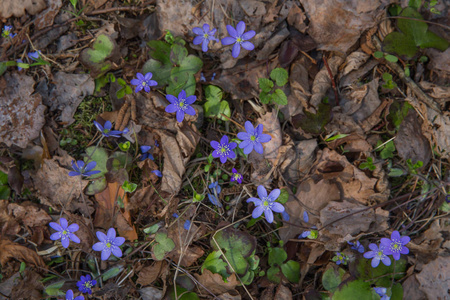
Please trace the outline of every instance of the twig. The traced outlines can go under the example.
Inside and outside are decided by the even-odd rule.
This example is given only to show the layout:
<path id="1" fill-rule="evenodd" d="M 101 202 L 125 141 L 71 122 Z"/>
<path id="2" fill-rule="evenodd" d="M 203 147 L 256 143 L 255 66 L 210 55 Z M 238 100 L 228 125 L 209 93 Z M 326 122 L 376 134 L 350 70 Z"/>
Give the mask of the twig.
<path id="1" fill-rule="evenodd" d="M 103 9 L 93 11 L 85 14 L 89 16 L 94 15 L 102 14 L 111 12 L 120 11 L 141 11 L 149 8 L 147 7 L 139 7 L 131 6 L 129 7 L 114 7 Z M 146 6 L 154 4 L 157 1 L 153 0 L 149 2 L 142 5 L 145 6 Z"/>
<path id="2" fill-rule="evenodd" d="M 339 100 L 338 93 L 337 91 L 335 82 L 334 77 L 328 64 L 326 57 L 324 55 L 323 60 L 325 65 L 327 69 L 331 82 L 334 91 L 336 102 L 336 106 L 339 106 Z"/>

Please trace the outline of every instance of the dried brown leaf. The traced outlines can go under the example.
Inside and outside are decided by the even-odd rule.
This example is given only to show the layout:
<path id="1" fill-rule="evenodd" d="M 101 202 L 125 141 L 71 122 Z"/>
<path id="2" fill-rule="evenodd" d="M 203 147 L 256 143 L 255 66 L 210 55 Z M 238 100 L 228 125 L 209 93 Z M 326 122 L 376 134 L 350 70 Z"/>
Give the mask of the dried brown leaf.
<path id="1" fill-rule="evenodd" d="M 40 94 L 33 94 L 34 90 L 33 87 L 35 82 L 32 77 L 21 74 L 15 73 L 6 73 L 0 80 L 0 143 L 3 142 L 9 147 L 12 145 L 16 145 L 22 148 L 26 147 L 29 141 L 38 137 L 41 129 L 45 123 L 44 116 L 45 107 L 42 103 Z"/>
<path id="2" fill-rule="evenodd" d="M 258 124 L 262 124 L 264 129 L 263 134 L 268 134 L 273 138 L 268 142 L 263 144 L 264 146 L 264 158 L 268 159 L 274 163 L 278 155 L 279 149 L 282 144 L 282 136 L 281 127 L 278 119 L 276 110 L 271 111 L 258 119 Z"/>
<path id="3" fill-rule="evenodd" d="M 281 300 L 292 300 L 293 298 L 292 292 L 289 289 L 289 288 L 281 284 L 279 284 L 276 290 L 276 292 L 274 298 L 274 299 Z"/>
<path id="4" fill-rule="evenodd" d="M 12 16 L 19 18 L 25 15 L 25 9 L 29 15 L 34 15 L 45 9 L 47 5 L 45 0 L 23 0 L 19 1 L 15 0 L 4 0 L 0 2 L 0 17 L 6 19 Z"/>
<path id="5" fill-rule="evenodd" d="M 62 6 L 62 1 L 60 0 L 51 0 L 53 1 L 49 1 L 50 5 L 50 7 L 48 8 L 43 12 L 38 15 L 35 20 L 35 26 L 36 30 L 41 30 L 49 26 L 53 25 L 54 19 L 59 12 Z"/>
<path id="6" fill-rule="evenodd" d="M 46 266 L 44 262 L 40 256 L 34 251 L 30 249 L 4 238 L 0 238 L 0 264 L 3 266 L 12 258 L 16 259 L 23 262 L 36 266 L 36 267 L 45 268 Z"/>
<path id="7" fill-rule="evenodd" d="M 36 206 L 36 204 L 27 201 L 20 204 L 12 203 L 8 204 L 8 210 L 10 214 L 15 217 L 17 221 L 22 222 L 25 226 L 29 227 L 42 226 L 47 225 L 52 219 L 47 213 L 47 212 Z"/>
<path id="8" fill-rule="evenodd" d="M 208 289 L 215 294 L 222 294 L 228 292 L 232 292 L 239 283 L 239 282 L 236 278 L 235 274 L 233 274 L 227 278 L 227 282 L 225 283 L 220 274 L 214 274 L 210 271 L 208 269 L 204 269 L 202 275 L 198 274 L 194 274 L 194 275 L 200 283 Z"/>
<path id="9" fill-rule="evenodd" d="M 448 299 L 448 292 L 450 285 L 450 260 L 446 257 L 439 256 L 437 259 L 425 265 L 420 273 L 416 275 L 417 280 L 419 281 L 420 285 L 419 289 L 427 295 L 427 299 Z"/>
<path id="10" fill-rule="evenodd" d="M 322 99 L 325 97 L 328 90 L 331 86 L 331 79 L 327 69 L 324 65 L 323 67 L 317 74 L 314 80 L 312 88 L 312 95 L 309 103 L 317 109 L 322 102 Z M 343 62 L 343 58 L 338 56 L 334 56 L 328 59 L 328 64 L 330 69 L 333 76 L 335 76 L 339 67 Z"/>
<path id="11" fill-rule="evenodd" d="M 42 281 L 42 276 L 36 272 L 28 268 L 23 272 L 23 276 L 19 279 L 17 284 L 13 288 L 11 294 L 11 299 L 23 300 L 34 299 L 42 299 L 42 292 L 44 288 Z"/>
<path id="12" fill-rule="evenodd" d="M 143 285 L 141 286 L 146 286 L 151 284 L 159 278 L 160 274 L 164 268 L 168 268 L 168 264 L 164 261 L 157 261 L 152 264 L 152 265 L 142 268 L 138 274 L 138 276 L 137 283 Z"/>
<path id="13" fill-rule="evenodd" d="M 15 218 L 11 215 L 8 209 L 8 204 L 9 204 L 7 200 L 0 200 L 0 235 L 14 235 L 20 232 L 21 229 L 19 224 Z"/>

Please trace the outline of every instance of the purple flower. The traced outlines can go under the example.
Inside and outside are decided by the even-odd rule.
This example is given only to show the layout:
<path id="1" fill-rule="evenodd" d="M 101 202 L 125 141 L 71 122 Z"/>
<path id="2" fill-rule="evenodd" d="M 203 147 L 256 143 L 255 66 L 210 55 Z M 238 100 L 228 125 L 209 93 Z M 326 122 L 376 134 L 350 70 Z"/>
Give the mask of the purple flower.
<path id="1" fill-rule="evenodd" d="M 96 285 L 97 281 L 93 279 L 91 281 L 91 276 L 89 275 L 85 275 L 87 276 L 82 276 L 80 277 L 80 281 L 77 282 L 78 289 L 83 293 L 93 294 L 92 293 L 92 287 Z"/>
<path id="2" fill-rule="evenodd" d="M 351 247 L 351 249 L 358 251 L 360 253 L 364 253 L 365 250 L 363 245 L 358 241 L 356 241 L 356 244 L 351 242 L 347 242 Z"/>
<path id="3" fill-rule="evenodd" d="M 215 195 L 209 194 L 208 193 L 208 197 L 211 203 L 216 206 L 220 208 L 222 207 L 222 205 Z"/>
<path id="4" fill-rule="evenodd" d="M 390 298 L 390 297 L 386 295 L 387 289 L 388 288 L 382 287 L 375 287 L 373 288 L 374 290 L 381 298 L 380 300 L 389 300 Z"/>
<path id="5" fill-rule="evenodd" d="M 193 42 L 194 45 L 198 45 L 202 42 L 202 51 L 206 53 L 208 49 L 208 45 L 210 41 L 214 41 L 218 42 L 220 41 L 216 38 L 214 36 L 217 30 L 214 27 L 211 31 L 209 26 L 208 24 L 204 24 L 201 28 L 197 27 L 193 28 L 193 32 L 197 35 L 194 39 Z"/>
<path id="6" fill-rule="evenodd" d="M 154 145 L 156 146 L 154 147 L 159 147 L 159 144 L 157 140 L 155 139 Z"/>
<path id="7" fill-rule="evenodd" d="M 100 173 L 102 171 L 97 170 L 93 171 L 90 171 L 96 167 L 96 162 L 94 161 L 89 162 L 86 166 L 83 161 L 79 160 L 77 162 L 73 161 L 72 162 L 72 167 L 75 171 L 70 171 L 68 175 L 71 176 L 85 176 L 87 177 L 96 174 Z"/>
<path id="8" fill-rule="evenodd" d="M 221 163 L 225 163 L 227 160 L 227 158 L 233 159 L 237 156 L 236 155 L 233 150 L 238 145 L 234 142 L 228 142 L 229 140 L 228 136 L 225 135 L 221 138 L 220 143 L 216 141 L 211 141 L 210 144 L 214 150 L 212 153 L 212 157 L 216 158 L 220 157 L 220 159 Z"/>
<path id="9" fill-rule="evenodd" d="M 285 221 L 289 221 L 290 219 L 290 218 L 289 214 L 285 211 L 283 211 L 282 214 L 282 219 Z"/>
<path id="10" fill-rule="evenodd" d="M 318 231 L 316 226 L 312 226 L 311 229 L 313 230 L 309 230 L 302 232 L 302 234 L 298 237 L 299 239 L 303 238 L 316 239 L 318 236 Z M 307 211 L 304 211 L 303 214 L 303 221 L 306 223 L 310 222 L 309 221 L 309 217 Z"/>
<path id="11" fill-rule="evenodd" d="M 125 242 L 125 238 L 121 237 L 116 237 L 116 233 L 114 228 L 110 228 L 107 233 L 107 235 L 99 231 L 96 232 L 97 237 L 100 241 L 93 245 L 93 250 L 97 251 L 101 251 L 101 259 L 106 260 L 110 257 L 111 253 L 117 257 L 122 257 L 122 251 L 119 247 Z"/>
<path id="12" fill-rule="evenodd" d="M 400 258 L 400 254 L 409 254 L 409 249 L 404 246 L 410 242 L 410 237 L 406 236 L 401 237 L 399 232 L 397 231 L 393 231 L 391 235 L 391 239 L 385 238 L 381 238 L 380 245 L 381 246 L 385 247 L 383 251 L 385 255 L 392 255 L 395 260 L 399 260 Z"/>
<path id="13" fill-rule="evenodd" d="M 380 247 L 373 243 L 372 243 L 368 246 L 372 251 L 365 252 L 363 256 L 368 259 L 372 258 L 371 267 L 375 268 L 379 265 L 380 261 L 382 261 L 384 265 L 389 266 L 391 265 L 391 261 L 389 257 L 384 253 L 383 252 L 384 247 L 380 244 Z"/>
<path id="14" fill-rule="evenodd" d="M 141 73 L 136 73 L 137 79 L 132 79 L 130 82 L 131 84 L 136 86 L 135 91 L 135 93 L 137 93 L 143 89 L 144 89 L 146 93 L 150 92 L 150 88 L 151 86 L 155 86 L 159 83 L 155 82 L 157 81 L 151 80 L 152 76 L 151 72 L 146 73 L 145 76 Z"/>
<path id="15" fill-rule="evenodd" d="M 161 177 L 162 177 L 162 175 L 161 171 L 157 170 L 150 171 L 156 175 L 156 176 Z"/>
<path id="16" fill-rule="evenodd" d="M 242 182 L 243 177 L 242 174 L 238 173 L 236 169 L 234 168 L 233 167 L 232 172 L 231 181 L 238 182 L 240 185 Z"/>
<path id="17" fill-rule="evenodd" d="M 191 225 L 191 224 L 190 220 L 186 220 L 183 226 L 185 230 L 189 230 Z"/>
<path id="18" fill-rule="evenodd" d="M 217 197 L 220 193 L 221 192 L 221 188 L 218 182 L 216 181 L 217 182 L 213 182 L 208 186 L 211 190 L 213 194 L 208 194 L 208 197 L 211 203 L 216 206 L 218 207 L 222 207 L 222 205 L 218 199 Z"/>
<path id="19" fill-rule="evenodd" d="M 234 44 L 232 51 L 232 56 L 236 59 L 239 55 L 241 45 L 245 49 L 250 51 L 254 49 L 254 45 L 250 42 L 246 41 L 254 37 L 256 32 L 252 30 L 244 33 L 246 27 L 245 22 L 241 21 L 237 24 L 236 29 L 230 25 L 226 26 L 228 32 L 231 37 L 226 37 L 221 40 L 223 45 L 229 45 Z"/>
<path id="20" fill-rule="evenodd" d="M 253 202 L 256 206 L 252 213 L 252 218 L 259 218 L 263 212 L 268 223 L 272 223 L 274 219 L 273 212 L 283 213 L 284 209 L 283 205 L 274 201 L 279 197 L 280 193 L 281 193 L 279 189 L 272 190 L 268 196 L 266 189 L 261 185 L 257 187 L 257 191 L 259 198 L 249 198 L 246 203 Z"/>
<path id="21" fill-rule="evenodd" d="M 32 52 L 28 53 L 28 57 L 33 60 L 35 60 L 35 61 L 39 59 L 41 52 L 40 50 L 35 51 L 37 52 Z"/>
<path id="22" fill-rule="evenodd" d="M 196 113 L 194 109 L 190 105 L 194 103 L 196 100 L 196 96 L 192 95 L 193 96 L 186 97 L 186 93 L 183 89 L 179 94 L 177 99 L 175 96 L 171 95 L 170 94 L 166 95 L 166 99 L 171 103 L 165 108 L 165 112 L 172 113 L 176 112 L 176 117 L 177 121 L 181 123 L 184 119 L 184 114 L 192 115 L 192 117 Z"/>
<path id="23" fill-rule="evenodd" d="M 336 263 L 338 265 L 342 264 L 346 265 L 347 263 L 348 257 L 347 257 L 343 254 L 339 253 L 341 252 L 337 252 L 336 251 L 335 256 L 333 259 Z"/>
<path id="24" fill-rule="evenodd" d="M 140 146 L 140 147 L 142 154 L 140 158 L 141 161 L 146 159 L 148 158 L 152 160 L 154 160 L 154 158 L 152 154 L 147 152 L 151 149 L 151 146 Z"/>
<path id="25" fill-rule="evenodd" d="M 23 60 L 21 59 L 16 60 L 17 63 L 23 63 Z M 21 71 L 23 68 L 18 65 L 17 68 L 18 66 L 18 71 Z"/>
<path id="26" fill-rule="evenodd" d="M 172 215 L 174 218 L 178 218 L 180 216 L 176 213 L 172 213 L 174 214 Z"/>
<path id="27" fill-rule="evenodd" d="M 74 298 L 74 294 L 72 290 L 70 289 L 66 292 L 65 299 L 66 300 L 83 300 L 85 299 L 84 296 L 81 295 Z"/>
<path id="28" fill-rule="evenodd" d="M 68 248 L 70 241 L 70 240 L 76 243 L 80 243 L 80 239 L 73 233 L 79 230 L 79 226 L 75 223 L 70 225 L 69 227 L 68 222 L 65 218 L 60 218 L 60 221 L 59 219 L 60 224 L 54 222 L 50 222 L 48 225 L 58 232 L 52 234 L 50 237 L 51 240 L 57 240 L 61 239 L 61 242 L 64 248 Z"/>
<path id="29" fill-rule="evenodd" d="M 10 32 L 13 30 L 13 26 L 11 26 L 5 25 L 3 29 L 2 30 L 2 36 L 6 38 L 7 37 L 13 38 L 18 34 L 14 34 Z"/>
<path id="30" fill-rule="evenodd" d="M 127 128 L 126 127 L 124 131 L 114 130 L 112 130 L 112 125 L 110 121 L 106 121 L 104 125 L 104 127 L 99 123 L 95 121 L 94 120 L 94 124 L 104 137 L 115 137 L 119 138 L 121 136 L 119 135 L 125 134 L 129 132 L 129 129 Z"/>
<path id="31" fill-rule="evenodd" d="M 262 154 L 264 150 L 261 143 L 269 142 L 271 140 L 271 136 L 267 134 L 263 134 L 263 125 L 259 124 L 255 129 L 250 121 L 245 121 L 245 128 L 247 132 L 240 132 L 236 135 L 239 139 L 244 140 L 239 144 L 239 148 L 244 149 L 244 154 L 249 154 L 254 148 L 257 153 Z"/>

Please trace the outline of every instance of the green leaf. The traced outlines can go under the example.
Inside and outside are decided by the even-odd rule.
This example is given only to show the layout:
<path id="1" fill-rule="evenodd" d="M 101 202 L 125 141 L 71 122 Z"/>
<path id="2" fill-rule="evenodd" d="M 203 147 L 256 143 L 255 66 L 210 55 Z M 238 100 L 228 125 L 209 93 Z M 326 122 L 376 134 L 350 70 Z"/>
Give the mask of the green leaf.
<path id="1" fill-rule="evenodd" d="M 207 85 L 205 89 L 205 97 L 207 101 L 212 102 L 217 102 L 217 103 L 222 99 L 223 95 L 223 91 L 219 87 L 212 85 Z"/>
<path id="2" fill-rule="evenodd" d="M 170 60 L 172 64 L 177 65 L 179 66 L 187 56 L 188 52 L 186 48 L 180 45 L 176 44 L 174 44 L 171 49 L 170 56 Z"/>
<path id="3" fill-rule="evenodd" d="M 96 39 L 93 44 L 92 49 L 87 49 L 86 53 L 91 63 L 102 63 L 105 59 L 111 55 L 115 47 L 114 42 L 110 37 L 104 34 L 100 34 Z"/>
<path id="4" fill-rule="evenodd" d="M 152 249 L 156 260 L 163 260 L 166 254 L 167 253 L 171 251 L 175 248 L 175 245 L 172 239 L 168 238 L 168 237 L 166 233 L 157 233 L 155 237 L 155 239 L 156 243 L 153 245 Z"/>
<path id="5" fill-rule="evenodd" d="M 280 195 L 277 199 L 277 202 L 282 203 L 280 204 L 284 204 L 288 201 L 289 195 L 289 194 L 287 190 L 283 188 L 283 189 L 280 190 Z"/>
<path id="6" fill-rule="evenodd" d="M 261 92 L 259 95 L 260 101 L 264 104 L 269 104 L 271 102 L 272 98 L 272 94 L 269 94 L 265 92 Z"/>
<path id="7" fill-rule="evenodd" d="M 365 282 L 361 279 L 359 280 L 352 281 L 339 288 L 333 295 L 331 300 L 338 300 L 359 299 L 372 299 L 372 290 L 370 282 Z"/>
<path id="8" fill-rule="evenodd" d="M 203 264 L 201 268 L 202 273 L 205 269 L 207 269 L 213 273 L 221 275 L 223 279 L 225 279 L 232 275 L 227 273 L 227 263 L 221 258 L 221 254 L 220 251 L 213 251 L 208 255 Z"/>
<path id="9" fill-rule="evenodd" d="M 273 102 L 277 103 L 279 105 L 287 105 L 288 103 L 288 101 L 285 92 L 280 89 L 276 89 L 274 93 L 272 94 L 272 98 Z"/>
<path id="10" fill-rule="evenodd" d="M 270 78 L 275 81 L 276 85 L 280 87 L 285 85 L 288 81 L 288 72 L 283 68 L 275 68 L 277 69 L 273 69 L 270 74 Z"/>
<path id="11" fill-rule="evenodd" d="M 422 3 L 422 0 L 409 0 L 408 5 L 410 7 L 416 9 L 414 10 L 418 10 L 420 7 Z"/>
<path id="12" fill-rule="evenodd" d="M 128 182 L 129 181 L 125 180 L 122 186 L 122 188 L 123 188 L 125 192 L 132 193 L 136 190 L 137 186 L 137 184 Z"/>
<path id="13" fill-rule="evenodd" d="M 114 267 L 113 267 L 107 270 L 107 271 L 102 274 L 102 277 L 103 281 L 106 281 L 117 276 L 118 275 L 124 270 L 124 266 L 123 265 L 119 265 Z"/>
<path id="14" fill-rule="evenodd" d="M 149 227 L 148 227 L 143 230 L 145 232 L 143 233 L 149 234 L 153 234 L 157 232 L 160 226 L 158 223 L 153 225 Z"/>
<path id="15" fill-rule="evenodd" d="M 45 289 L 45 293 L 50 296 L 58 296 L 62 294 L 63 294 L 60 290 L 64 284 L 65 282 L 66 281 L 61 281 L 48 285 Z"/>
<path id="16" fill-rule="evenodd" d="M 219 102 L 214 99 L 218 98 L 214 98 L 213 100 L 205 102 L 204 106 L 205 116 L 208 117 L 217 117 L 222 120 L 227 120 L 226 118 L 221 115 L 222 114 L 223 114 L 229 117 L 231 116 L 231 111 L 228 102 L 224 100 Z"/>
<path id="17" fill-rule="evenodd" d="M 392 291 L 391 300 L 402 300 L 403 298 L 403 288 L 401 284 L 399 283 L 397 283 L 393 285 L 391 291 Z"/>
<path id="18" fill-rule="evenodd" d="M 171 49 L 171 45 L 167 43 L 162 41 L 153 40 L 148 42 L 147 43 L 147 44 L 151 49 L 149 53 L 152 58 L 158 61 L 162 64 L 167 65 L 171 65 L 170 57 Z"/>
<path id="19" fill-rule="evenodd" d="M 122 88 L 116 92 L 116 97 L 119 99 L 123 98 L 125 95 L 125 88 Z"/>
<path id="20" fill-rule="evenodd" d="M 383 72 L 382 78 L 383 80 L 387 82 L 387 81 L 391 81 L 393 77 L 392 76 L 391 74 L 385 72 L 384 74 Z"/>
<path id="21" fill-rule="evenodd" d="M 90 181 L 90 182 L 86 188 L 85 191 L 86 194 L 91 196 L 101 192 L 105 190 L 107 186 L 107 182 L 105 177 L 104 176 L 100 178 L 96 178 L 95 180 Z"/>
<path id="22" fill-rule="evenodd" d="M 380 157 L 383 159 L 393 158 L 393 153 L 396 149 L 395 150 L 395 145 L 393 141 L 394 140 L 392 140 L 387 143 L 386 143 L 380 153 Z"/>
<path id="23" fill-rule="evenodd" d="M 131 143 L 128 141 L 124 143 L 120 143 L 118 144 L 120 149 L 125 152 L 129 150 L 131 146 Z"/>
<path id="24" fill-rule="evenodd" d="M 278 267 L 270 267 L 267 271 L 267 278 L 271 281 L 276 283 L 280 283 L 281 279 L 281 276 L 279 276 L 280 270 L 280 268 Z"/>
<path id="25" fill-rule="evenodd" d="M 336 271 L 334 268 L 330 268 L 324 272 L 322 276 L 322 283 L 324 287 L 327 291 L 334 292 L 341 283 L 345 272 L 346 271 L 339 267 Z"/>
<path id="26" fill-rule="evenodd" d="M 5 62 L 0 62 L 0 76 L 4 74 L 4 73 L 7 69 L 7 66 Z"/>
<path id="27" fill-rule="evenodd" d="M 382 58 L 384 56 L 383 52 L 379 51 L 375 51 L 377 52 L 373 52 L 375 53 L 373 54 L 375 58 Z"/>
<path id="28" fill-rule="evenodd" d="M 164 64 L 157 60 L 153 59 L 149 59 L 144 65 L 142 69 L 142 73 L 145 74 L 149 72 L 153 73 L 152 80 L 156 81 L 157 82 L 159 86 L 164 86 L 168 84 L 169 84 L 172 69 L 172 65 L 170 64 L 170 60 L 168 64 Z"/>
<path id="29" fill-rule="evenodd" d="M 389 177 L 399 177 L 403 175 L 404 175 L 404 171 L 401 169 L 396 168 L 392 168 L 388 174 Z"/>
<path id="30" fill-rule="evenodd" d="M 4 185 L 8 183 L 8 175 L 5 173 L 0 171 L 0 185 Z"/>
<path id="31" fill-rule="evenodd" d="M 0 200 L 8 200 L 10 196 L 11 191 L 9 187 L 5 185 L 1 185 L 0 188 Z"/>
<path id="32" fill-rule="evenodd" d="M 180 65 L 181 70 L 187 72 L 192 75 L 196 74 L 199 70 L 200 71 L 203 66 L 203 63 L 201 59 L 196 56 L 192 55 L 190 55 L 183 59 L 183 60 Z"/>
<path id="33" fill-rule="evenodd" d="M 290 260 L 285 263 L 281 265 L 281 270 L 284 275 L 290 282 L 294 283 L 298 283 L 300 279 L 300 265 L 297 261 Z"/>
<path id="34" fill-rule="evenodd" d="M 406 19 L 398 19 L 397 25 L 401 32 L 392 32 L 385 37 L 383 50 L 386 52 L 391 52 L 396 53 L 410 59 L 414 57 L 418 50 L 418 46 L 422 49 L 432 47 L 444 51 L 448 48 L 449 44 L 446 40 L 440 37 L 428 30 L 428 25 L 424 22 L 411 20 L 411 18 L 423 20 L 422 15 L 413 8 L 407 7 L 401 12 L 400 16 L 408 18 Z"/>
<path id="35" fill-rule="evenodd" d="M 259 86 L 264 93 L 269 93 L 272 89 L 274 86 L 274 84 L 272 80 L 265 78 L 258 78 Z"/>
<path id="36" fill-rule="evenodd" d="M 270 266 L 280 266 L 287 258 L 287 254 L 285 250 L 281 248 L 277 247 L 278 248 L 273 248 L 269 250 L 268 262 Z"/>
<path id="37" fill-rule="evenodd" d="M 173 87 L 182 89 L 183 87 L 187 82 L 189 78 L 190 73 L 184 70 L 180 67 L 173 67 L 171 71 L 170 79 L 171 81 L 170 85 Z"/>
<path id="38" fill-rule="evenodd" d="M 336 135 L 326 139 L 325 141 L 328 142 L 335 140 L 341 139 L 346 137 L 350 134 L 339 134 L 337 135 Z"/>

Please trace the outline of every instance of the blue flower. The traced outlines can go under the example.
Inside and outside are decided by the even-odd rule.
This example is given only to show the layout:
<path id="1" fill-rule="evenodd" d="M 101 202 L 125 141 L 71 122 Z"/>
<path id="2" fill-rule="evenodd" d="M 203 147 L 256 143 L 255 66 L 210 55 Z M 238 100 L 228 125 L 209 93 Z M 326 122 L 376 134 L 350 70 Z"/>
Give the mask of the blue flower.
<path id="1" fill-rule="evenodd" d="M 17 63 L 23 63 L 23 60 L 21 59 L 16 60 Z M 17 68 L 18 66 L 18 71 L 21 71 L 23 68 L 18 65 Z"/>
<path id="2" fill-rule="evenodd" d="M 97 237 L 100 241 L 93 245 L 93 250 L 97 251 L 101 251 L 101 259 L 106 260 L 110 257 L 111 253 L 117 257 L 122 257 L 122 251 L 119 247 L 125 242 L 125 238 L 121 237 L 116 237 L 116 233 L 114 228 L 110 228 L 107 233 L 107 235 L 99 231 L 96 232 Z"/>
<path id="3" fill-rule="evenodd" d="M 385 255 L 392 255 L 395 260 L 399 260 L 400 258 L 400 254 L 409 254 L 409 249 L 404 246 L 410 242 L 410 237 L 406 236 L 401 237 L 399 232 L 397 231 L 393 231 L 391 235 L 391 239 L 386 238 L 382 238 L 380 241 L 380 248 L 382 245 L 384 249 L 383 251 Z"/>
<path id="4" fill-rule="evenodd" d="M 212 153 L 212 157 L 216 158 L 220 157 L 220 159 L 221 163 L 225 163 L 227 160 L 227 158 L 233 159 L 237 156 L 233 150 L 238 145 L 234 142 L 229 143 L 229 137 L 225 135 L 221 138 L 220 143 L 216 141 L 211 141 L 210 144 L 214 150 Z"/>
<path id="5" fill-rule="evenodd" d="M 178 218 L 180 216 L 176 213 L 172 213 L 174 214 L 172 215 L 174 218 Z"/>
<path id="6" fill-rule="evenodd" d="M 82 276 L 80 277 L 80 281 L 77 282 L 78 289 L 83 293 L 93 294 L 92 293 L 92 287 L 96 285 L 97 281 L 92 279 L 91 281 L 91 275 L 85 275 L 87 276 Z"/>
<path id="7" fill-rule="evenodd" d="M 238 173 L 236 169 L 234 168 L 233 167 L 232 172 L 231 181 L 238 182 L 240 185 L 242 182 L 243 177 L 242 174 Z"/>
<path id="8" fill-rule="evenodd" d="M 161 177 L 162 177 L 162 175 L 161 171 L 157 170 L 150 171 L 156 175 L 156 176 Z"/>
<path id="9" fill-rule="evenodd" d="M 318 237 L 318 233 L 316 225 L 311 227 L 312 230 L 308 230 L 303 232 L 302 233 L 298 238 L 300 239 L 301 238 L 315 239 Z M 307 211 L 304 211 L 303 214 L 303 221 L 306 223 L 310 222 L 309 221 L 309 217 Z"/>
<path id="10" fill-rule="evenodd" d="M 115 130 L 112 130 L 112 124 L 110 121 L 106 121 L 104 126 L 103 126 L 99 123 L 95 121 L 94 120 L 94 124 L 104 137 L 115 137 L 119 138 L 122 134 L 125 134 L 129 132 L 129 129 L 127 128 L 126 127 L 124 131 Z"/>
<path id="11" fill-rule="evenodd" d="M 373 288 L 374 290 L 381 298 L 380 300 L 390 300 L 390 297 L 386 295 L 387 291 L 387 288 L 383 287 L 375 287 Z"/>
<path id="12" fill-rule="evenodd" d="M 149 91 L 150 93 L 150 88 L 151 86 L 155 86 L 159 83 L 155 82 L 157 81 L 151 80 L 152 76 L 151 72 L 146 73 L 145 76 L 141 73 L 136 73 L 137 79 L 132 79 L 130 82 L 131 84 L 136 86 L 135 91 L 135 93 L 137 93 L 143 89 L 148 93 Z"/>
<path id="13" fill-rule="evenodd" d="M 79 230 L 79 226 L 75 223 L 70 225 L 69 227 L 68 222 L 65 218 L 60 218 L 59 222 L 61 223 L 59 224 L 54 222 L 50 222 L 48 225 L 58 232 L 52 234 L 50 237 L 51 240 L 57 240 L 61 239 L 62 246 L 65 248 L 68 248 L 70 241 L 70 240 L 76 243 L 80 243 L 80 239 L 73 233 Z"/>
<path id="14" fill-rule="evenodd" d="M 74 298 L 74 294 L 72 290 L 70 289 L 66 292 L 65 299 L 66 300 L 83 300 L 85 299 L 84 296 L 81 295 Z"/>
<path id="15" fill-rule="evenodd" d="M 183 226 L 185 230 L 189 230 L 191 225 L 191 224 L 190 220 L 186 220 Z"/>
<path id="16" fill-rule="evenodd" d="M 179 94 L 177 99 L 175 96 L 168 94 L 166 95 L 166 99 L 171 103 L 165 108 L 165 112 L 172 113 L 176 112 L 176 117 L 177 121 L 181 123 L 184 119 L 184 115 L 185 113 L 189 115 L 195 115 L 195 109 L 190 106 L 192 104 L 196 101 L 196 96 L 192 95 L 193 96 L 186 97 L 186 93 L 183 89 Z"/>
<path id="17" fill-rule="evenodd" d="M 155 139 L 154 145 L 156 146 L 154 147 L 159 147 L 159 144 L 157 140 Z"/>
<path id="18" fill-rule="evenodd" d="M 220 195 L 221 189 L 221 188 L 218 182 L 219 181 L 214 181 L 216 182 L 213 182 L 208 186 L 212 191 L 218 195 L 219 193 Z"/>
<path id="19" fill-rule="evenodd" d="M 209 194 L 208 193 L 208 197 L 211 203 L 216 206 L 220 208 L 222 207 L 222 205 L 215 195 Z"/>
<path id="20" fill-rule="evenodd" d="M 355 244 L 351 242 L 347 242 L 351 247 L 351 249 L 358 251 L 360 253 L 364 253 L 365 250 L 363 245 L 358 241 L 356 241 L 356 244 Z"/>
<path id="21" fill-rule="evenodd" d="M 93 171 L 90 171 L 96 167 L 96 162 L 94 161 L 89 162 L 86 166 L 84 162 L 80 160 L 76 162 L 72 160 L 72 167 L 75 171 L 70 171 L 68 175 L 71 176 L 85 176 L 87 177 L 96 174 L 100 173 L 102 171 L 97 170 Z"/>
<path id="22" fill-rule="evenodd" d="M 146 159 L 148 158 L 152 160 L 154 160 L 154 158 L 152 154 L 147 152 L 151 149 L 151 146 L 140 146 L 140 147 L 142 154 L 140 158 L 141 161 Z"/>
<path id="23" fill-rule="evenodd" d="M 382 261 L 384 265 L 389 266 L 391 265 L 391 261 L 389 257 L 383 252 L 384 248 L 381 244 L 379 248 L 376 244 L 372 243 L 368 246 L 372 251 L 365 252 L 363 256 L 368 259 L 372 258 L 371 267 L 375 268 L 379 265 L 380 261 Z"/>
<path id="24" fill-rule="evenodd" d="M 335 258 L 334 256 L 333 261 L 335 261 L 337 265 L 344 264 L 342 265 L 346 265 L 348 260 L 348 257 L 344 255 L 346 254 L 341 254 L 340 252 L 336 252 L 335 254 Z"/>
<path id="25" fill-rule="evenodd" d="M 218 207 L 222 207 L 222 205 L 218 199 L 217 197 L 220 193 L 221 192 L 221 188 L 218 182 L 216 181 L 217 182 L 213 182 L 208 186 L 211 191 L 214 194 L 208 194 L 208 197 L 211 203 L 216 206 Z"/>
<path id="26" fill-rule="evenodd" d="M 13 30 L 13 26 L 11 26 L 5 25 L 3 29 L 2 30 L 2 36 L 6 38 L 7 37 L 13 38 L 18 34 L 14 34 L 10 32 Z"/>
<path id="27" fill-rule="evenodd" d="M 230 25 L 226 26 L 228 32 L 231 37 L 226 37 L 221 40 L 223 45 L 230 45 L 234 43 L 232 50 L 232 56 L 236 59 L 239 55 L 241 45 L 245 49 L 250 51 L 254 49 L 254 45 L 250 42 L 246 41 L 254 37 L 256 33 L 252 30 L 244 33 L 246 27 L 245 22 L 241 21 L 237 24 L 236 29 Z"/>
<path id="28" fill-rule="evenodd" d="M 282 219 L 285 221 L 289 221 L 290 219 L 290 218 L 289 214 L 285 211 L 283 211 L 282 214 Z"/>
<path id="29" fill-rule="evenodd" d="M 194 45 L 198 45 L 202 42 L 202 51 L 206 53 L 208 49 L 208 45 L 210 41 L 214 41 L 218 42 L 220 41 L 216 38 L 214 36 L 217 30 L 214 27 L 211 31 L 209 24 L 204 24 L 201 28 L 197 27 L 193 28 L 193 32 L 197 35 L 194 39 L 193 42 Z"/>
<path id="30" fill-rule="evenodd" d="M 268 196 L 266 189 L 261 185 L 257 187 L 257 191 L 259 198 L 249 198 L 246 203 L 253 202 L 256 206 L 252 213 L 252 218 L 258 218 L 264 213 L 267 222 L 272 223 L 274 219 L 273 212 L 283 213 L 284 209 L 283 205 L 275 201 L 279 196 L 281 192 L 279 189 L 273 189 Z"/>
<path id="31" fill-rule="evenodd" d="M 269 142 L 271 140 L 271 136 L 267 134 L 263 134 L 263 125 L 259 124 L 255 129 L 250 121 L 245 121 L 245 128 L 247 132 L 240 132 L 236 135 L 239 139 L 244 140 L 239 144 L 239 148 L 244 149 L 244 154 L 249 154 L 254 149 L 258 154 L 263 154 L 264 149 L 261 143 Z"/>
<path id="32" fill-rule="evenodd" d="M 37 52 L 32 52 L 28 53 L 28 57 L 33 60 L 36 60 L 34 61 L 38 60 L 41 54 L 41 51 L 39 50 L 35 51 Z"/>

